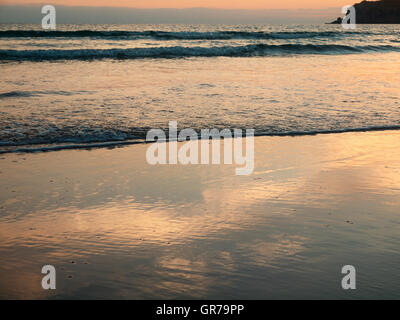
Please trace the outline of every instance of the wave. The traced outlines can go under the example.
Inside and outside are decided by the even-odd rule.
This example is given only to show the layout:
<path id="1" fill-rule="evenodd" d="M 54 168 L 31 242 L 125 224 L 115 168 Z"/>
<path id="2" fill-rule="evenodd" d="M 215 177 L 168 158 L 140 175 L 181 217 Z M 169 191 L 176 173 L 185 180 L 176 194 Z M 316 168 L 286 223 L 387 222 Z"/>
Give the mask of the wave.
<path id="1" fill-rule="evenodd" d="M 3 149 L 0 149 L 0 154 L 17 153 L 33 153 L 44 152 L 79 149 L 110 148 L 126 146 L 130 145 L 148 143 L 144 136 L 140 138 L 121 140 L 100 141 L 92 142 L 84 141 L 80 142 L 78 141 L 67 144 L 61 144 L 45 145 L 44 143 L 38 144 L 24 144 L 16 145 L 2 144 L 7 148 Z M 255 136 L 262 137 L 262 136 L 279 137 L 290 136 L 288 137 L 305 136 L 309 136 L 323 134 L 336 134 L 349 133 L 366 132 L 389 131 L 400 130 L 400 125 L 394 125 L 390 126 L 376 126 L 353 128 L 349 128 L 326 130 L 304 131 L 274 132 L 255 131 Z M 201 139 L 201 135 L 197 138 Z"/>
<path id="2" fill-rule="evenodd" d="M 66 96 L 74 94 L 72 92 L 62 91 L 8 91 L 10 92 L 6 92 L 0 93 L 0 99 L 15 98 L 22 98 L 27 97 L 25 98 L 32 97 L 42 95 L 50 94 L 53 95 L 62 95 Z"/>
<path id="3" fill-rule="evenodd" d="M 380 52 L 396 52 L 400 51 L 400 47 L 387 45 L 375 46 L 354 46 L 327 44 L 328 45 L 298 44 L 284 44 L 278 45 L 256 44 L 255 45 L 237 46 L 207 47 L 180 47 L 182 46 L 168 47 L 134 48 L 126 49 L 88 49 L 66 50 L 0 50 L 0 60 L 11 61 L 42 61 L 65 60 L 87 60 L 110 59 L 118 59 L 122 60 L 131 59 L 158 58 L 178 58 L 201 57 L 245 57 L 262 56 L 285 55 L 327 54 L 346 54 L 357 53 Z"/>
<path id="4" fill-rule="evenodd" d="M 8 92 L 0 93 L 0 99 L 12 98 L 21 97 L 30 97 L 36 95 L 34 92 L 16 91 L 12 91 Z"/>
<path id="5" fill-rule="evenodd" d="M 371 34 L 367 32 L 326 31 L 317 32 L 307 31 L 297 31 L 269 32 L 257 31 L 253 32 L 239 31 L 194 32 L 178 32 L 156 31 L 99 31 L 87 30 L 65 31 L 24 30 L 6 30 L 0 32 L 0 38 L 55 38 L 59 37 L 74 38 L 91 38 L 122 39 L 132 40 L 149 38 L 159 40 L 222 40 L 245 39 L 291 39 L 324 38 L 329 38 L 341 36 L 347 36 L 357 34 Z"/>

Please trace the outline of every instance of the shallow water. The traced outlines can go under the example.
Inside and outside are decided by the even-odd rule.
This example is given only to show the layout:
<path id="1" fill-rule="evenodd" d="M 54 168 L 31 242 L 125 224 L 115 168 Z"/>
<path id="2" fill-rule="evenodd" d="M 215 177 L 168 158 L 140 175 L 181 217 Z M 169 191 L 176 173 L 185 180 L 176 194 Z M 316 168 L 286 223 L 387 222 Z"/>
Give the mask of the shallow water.
<path id="1" fill-rule="evenodd" d="M 356 31 L 343 31 L 340 26 L 167 26 L 163 25 L 97 26 L 60 26 L 56 32 L 43 32 L 36 26 L 2 25 L 0 32 L 1 87 L 0 98 L 0 152 L 31 149 L 69 147 L 96 142 L 113 142 L 144 139 L 149 128 L 168 128 L 168 121 L 177 120 L 180 129 L 189 127 L 199 130 L 205 128 L 242 128 L 255 129 L 257 135 L 278 135 L 385 129 L 398 129 L 400 125 L 399 33 L 399 26 L 359 26 Z"/>
<path id="2" fill-rule="evenodd" d="M 71 150 L 38 154 L 2 155 L 0 162 L 0 298 L 81 299 L 85 298 L 140 299 L 148 298 L 285 299 L 354 299 L 399 298 L 400 276 L 399 263 L 400 152 L 399 131 L 373 133 L 351 133 L 302 137 L 256 137 L 256 167 L 253 176 L 235 176 L 235 166 L 149 166 L 145 159 L 146 145 L 87 151 Z M 41 289 L 41 266 L 51 264 L 57 267 L 57 290 L 49 293 Z M 354 265 L 357 270 L 357 291 L 348 292 L 341 289 L 341 270 L 344 265 Z"/>

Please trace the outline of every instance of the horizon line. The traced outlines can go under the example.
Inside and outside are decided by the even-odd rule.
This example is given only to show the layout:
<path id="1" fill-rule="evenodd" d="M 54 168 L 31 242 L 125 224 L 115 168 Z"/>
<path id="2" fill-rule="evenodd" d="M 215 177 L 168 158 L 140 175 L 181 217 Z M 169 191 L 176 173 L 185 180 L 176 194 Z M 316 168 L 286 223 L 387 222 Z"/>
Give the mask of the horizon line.
<path id="1" fill-rule="evenodd" d="M 75 5 L 71 5 L 65 4 L 59 5 L 49 4 L 55 7 L 80 8 L 101 8 L 120 9 L 149 10 L 182 10 L 205 9 L 223 11 L 303 11 L 316 11 L 341 8 L 338 6 L 333 6 L 317 8 L 229 8 L 207 7 L 188 7 L 182 8 L 168 7 L 146 8 L 137 7 L 121 6 L 100 6 L 92 5 L 94 6 L 86 5 L 81 5 L 77 4 Z M 4 4 L 0 3 L 0 7 L 38 7 L 46 5 L 50 5 L 47 3 L 41 3 L 19 4 Z"/>

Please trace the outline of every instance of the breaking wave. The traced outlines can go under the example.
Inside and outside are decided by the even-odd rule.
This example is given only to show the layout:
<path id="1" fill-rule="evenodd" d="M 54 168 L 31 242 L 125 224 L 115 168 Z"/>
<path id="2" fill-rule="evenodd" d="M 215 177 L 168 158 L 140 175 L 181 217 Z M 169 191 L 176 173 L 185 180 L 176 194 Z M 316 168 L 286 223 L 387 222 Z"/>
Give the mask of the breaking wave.
<path id="1" fill-rule="evenodd" d="M 325 45 L 303 44 L 283 44 L 279 45 L 257 44 L 252 45 L 240 46 L 204 47 L 180 47 L 182 46 L 168 47 L 134 48 L 124 49 L 88 49 L 66 50 L 0 50 L 0 60 L 13 61 L 42 61 L 65 60 L 88 60 L 111 59 L 133 59 L 156 58 L 178 58 L 201 57 L 242 57 L 265 56 L 296 55 L 319 54 L 345 54 L 375 52 L 400 52 L 400 47 L 387 45 L 373 46 L 357 46 L 339 45 L 329 44 Z"/>

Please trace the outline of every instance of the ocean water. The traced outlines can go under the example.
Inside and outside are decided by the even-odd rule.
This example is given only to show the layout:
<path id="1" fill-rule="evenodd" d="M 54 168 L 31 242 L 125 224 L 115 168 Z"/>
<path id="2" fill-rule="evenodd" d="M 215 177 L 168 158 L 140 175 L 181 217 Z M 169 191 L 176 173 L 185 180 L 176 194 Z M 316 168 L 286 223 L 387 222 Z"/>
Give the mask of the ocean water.
<path id="1" fill-rule="evenodd" d="M 321 133 L 394 129 L 400 129 L 400 26 L 360 26 L 355 30 L 347 31 L 336 25 L 302 26 L 148 25 L 59 25 L 56 31 L 42 31 L 39 25 L 4 25 L 0 25 L 0 62 L 1 74 L 0 105 L 0 152 L 23 152 L 133 143 L 144 141 L 149 128 L 168 128 L 169 121 L 178 121 L 179 129 L 190 128 L 197 130 L 208 128 L 255 129 L 256 135 L 299 135 Z"/>

